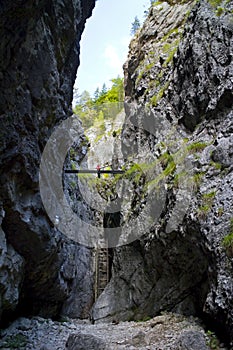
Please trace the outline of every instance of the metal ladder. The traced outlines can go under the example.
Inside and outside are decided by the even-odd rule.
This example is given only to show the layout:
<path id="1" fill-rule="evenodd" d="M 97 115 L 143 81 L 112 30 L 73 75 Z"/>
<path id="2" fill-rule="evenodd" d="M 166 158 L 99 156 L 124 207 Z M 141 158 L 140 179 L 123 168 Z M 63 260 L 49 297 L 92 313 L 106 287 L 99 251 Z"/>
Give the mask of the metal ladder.
<path id="1" fill-rule="evenodd" d="M 105 288 L 109 281 L 109 255 L 108 248 L 96 248 L 95 255 L 95 302 Z"/>

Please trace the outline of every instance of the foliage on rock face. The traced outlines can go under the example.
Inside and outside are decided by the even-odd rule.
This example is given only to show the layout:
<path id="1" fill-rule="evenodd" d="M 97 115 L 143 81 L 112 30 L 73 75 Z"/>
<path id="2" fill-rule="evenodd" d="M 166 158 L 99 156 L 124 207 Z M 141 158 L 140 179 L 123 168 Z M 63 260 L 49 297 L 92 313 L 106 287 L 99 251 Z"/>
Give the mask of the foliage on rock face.
<path id="1" fill-rule="evenodd" d="M 171 301 L 173 291 L 176 291 L 183 300 L 177 305 L 177 298 L 171 306 L 178 305 L 179 311 L 184 299 L 179 287 L 185 287 L 188 292 L 197 288 L 197 299 L 187 298 L 182 309 L 187 312 L 187 305 L 198 306 L 197 312 L 205 312 L 209 319 L 218 320 L 233 340 L 232 323 L 232 271 L 230 263 L 219 248 L 219 240 L 226 234 L 222 244 L 228 254 L 233 246 L 233 230 L 229 230 L 229 212 L 232 207 L 232 113 L 232 95 L 228 93 L 232 61 L 229 56 L 231 50 L 232 26 L 229 20 L 230 16 L 224 16 L 220 19 L 215 15 L 221 13 L 220 2 L 216 2 L 217 7 L 212 7 L 209 1 L 191 2 L 184 6 L 185 1 L 172 1 L 154 4 L 149 13 L 148 19 L 131 42 L 128 60 L 124 66 L 126 75 L 125 84 L 127 102 L 132 102 L 133 108 L 126 112 L 125 130 L 122 134 L 122 140 L 126 145 L 125 155 L 134 153 L 127 152 L 131 145 L 141 153 L 137 160 L 132 156 L 132 162 L 125 164 L 125 172 L 119 179 L 124 178 L 132 184 L 132 193 L 139 191 L 138 197 L 133 199 L 130 211 L 135 213 L 128 218 L 134 218 L 143 211 L 137 202 L 147 203 L 150 191 L 154 194 L 159 186 L 164 186 L 165 208 L 158 220 L 154 222 L 147 238 L 142 238 L 139 245 L 131 246 L 115 252 L 112 279 L 106 293 L 95 308 L 94 319 L 126 314 L 128 319 L 139 319 L 168 307 L 167 300 Z M 208 345 L 213 349 L 218 347 L 213 332 L 208 332 Z M 186 284 L 190 274 L 188 266 L 197 274 L 197 278 L 191 277 L 191 288 Z M 180 219 L 179 204 L 184 207 L 185 217 L 176 223 L 176 215 Z M 162 250 L 164 245 L 164 253 L 168 255 L 169 266 L 165 267 L 166 263 Z M 169 288 L 169 282 L 175 277 L 174 288 Z M 133 301 L 130 306 L 128 300 L 137 300 L 137 309 Z M 176 272 L 180 268 L 181 275 L 176 278 Z M 131 272 L 132 260 L 136 267 Z M 186 194 L 191 196 L 184 202 Z M 198 272 L 200 262 L 204 264 Z M 142 164 L 146 159 L 150 164 Z M 164 277 L 164 287 L 160 282 Z M 208 119 L 205 113 L 208 107 Z M 143 182 L 143 173 L 147 176 Z M 137 258 L 139 250 L 142 256 Z M 185 254 L 177 255 L 183 250 Z M 130 144 L 127 138 L 131 135 Z M 175 220 L 174 226 L 170 218 Z M 196 256 L 193 264 L 191 260 Z M 154 305 L 159 308 L 153 310 Z M 119 298 L 122 303 L 119 307 Z"/>
<path id="2" fill-rule="evenodd" d="M 219 341 L 216 335 L 213 331 L 208 330 L 206 334 L 207 336 L 207 344 L 210 348 L 214 350 L 214 349 L 218 350 L 219 348 Z"/>
<path id="3" fill-rule="evenodd" d="M 229 257 L 233 257 L 233 218 L 231 218 L 230 223 L 230 231 L 228 235 L 226 235 L 222 241 L 222 245 L 225 249 L 227 254 Z"/>
<path id="4" fill-rule="evenodd" d="M 134 71 L 132 77 L 135 81 L 135 91 L 140 91 L 140 95 L 144 97 L 148 108 L 157 107 L 161 100 L 167 94 L 170 87 L 169 67 L 173 65 L 183 33 L 186 21 L 190 13 L 190 6 L 185 3 L 190 3 L 189 1 L 182 0 L 178 1 L 151 1 L 151 6 L 149 10 L 145 12 L 148 16 L 141 30 L 131 42 L 131 51 L 136 49 L 135 42 L 137 42 L 137 36 L 138 34 L 141 48 L 144 40 L 147 40 L 147 47 L 151 47 L 144 52 L 139 49 L 138 56 L 140 59 L 134 67 Z M 162 30 L 155 35 L 151 35 L 151 28 L 153 25 L 153 18 L 158 12 L 162 16 L 166 10 L 167 2 L 175 9 L 175 5 L 179 4 L 184 7 L 182 14 L 176 14 L 174 9 L 174 16 L 171 26 L 161 26 Z M 136 50 L 133 54 L 137 57 Z M 126 92 L 127 90 L 127 79 L 126 81 Z"/>
<path id="5" fill-rule="evenodd" d="M 113 118 L 120 112 L 121 108 L 121 103 L 124 99 L 124 95 L 123 78 L 118 77 L 111 80 L 112 84 L 111 88 L 107 89 L 105 83 L 100 91 L 98 87 L 94 94 L 93 98 L 88 91 L 84 91 L 79 97 L 78 101 L 74 109 L 74 113 L 82 120 L 83 126 L 85 130 L 93 126 L 104 129 L 104 119 L 109 119 Z"/>
<path id="6" fill-rule="evenodd" d="M 216 191 L 211 191 L 211 192 L 203 194 L 201 200 L 201 205 L 198 209 L 198 214 L 199 218 L 200 218 L 204 219 L 207 215 L 208 213 L 211 209 L 213 205 L 214 199 L 216 195 Z"/>
<path id="7" fill-rule="evenodd" d="M 208 2 L 215 10 L 215 11 L 216 16 L 220 17 L 222 14 L 227 13 L 232 13 L 228 8 L 227 10 L 226 5 L 230 3 L 230 0 L 208 0 Z"/>

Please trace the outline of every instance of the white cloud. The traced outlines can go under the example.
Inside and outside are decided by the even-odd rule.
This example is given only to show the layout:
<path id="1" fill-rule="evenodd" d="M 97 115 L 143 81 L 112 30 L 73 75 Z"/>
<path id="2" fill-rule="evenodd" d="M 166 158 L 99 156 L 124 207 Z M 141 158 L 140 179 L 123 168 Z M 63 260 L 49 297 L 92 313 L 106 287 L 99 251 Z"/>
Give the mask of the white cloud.
<path id="1" fill-rule="evenodd" d="M 127 36 L 122 37 L 120 41 L 122 45 L 125 49 L 128 49 L 129 44 L 131 39 L 133 38 L 131 37 L 129 35 Z"/>
<path id="2" fill-rule="evenodd" d="M 119 53 L 116 47 L 110 44 L 111 45 L 106 46 L 105 50 L 104 51 L 104 57 L 106 61 L 106 64 L 117 72 L 121 72 L 123 63 Z"/>

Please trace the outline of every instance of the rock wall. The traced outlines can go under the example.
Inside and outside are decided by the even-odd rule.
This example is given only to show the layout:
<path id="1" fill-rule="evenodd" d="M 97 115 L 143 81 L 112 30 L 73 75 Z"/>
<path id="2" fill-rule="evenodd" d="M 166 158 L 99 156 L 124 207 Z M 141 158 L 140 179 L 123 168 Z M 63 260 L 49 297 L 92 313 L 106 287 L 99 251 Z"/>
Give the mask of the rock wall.
<path id="1" fill-rule="evenodd" d="M 58 315 L 66 299 L 74 292 L 75 300 L 70 300 L 69 307 L 73 306 L 72 313 L 80 317 L 85 317 L 92 301 L 91 251 L 71 242 L 58 232 L 46 215 L 40 197 L 38 185 L 38 176 L 41 154 L 50 135 L 57 123 L 71 115 L 72 90 L 79 61 L 79 43 L 86 19 L 91 15 L 95 0 L 87 0 L 60 1 L 52 0 L 46 1 L 18 0 L 16 1 L 0 1 L 0 32 L 1 36 L 0 53 L 0 116 L 1 120 L 0 143 L 0 177 L 1 191 L 0 196 L 1 220 L 0 303 L 2 322 L 8 321 L 14 311 L 18 314 L 38 314 L 51 317 Z M 69 310 L 64 306 L 63 310 L 69 314 Z"/>
<path id="2" fill-rule="evenodd" d="M 143 181 L 131 171 L 135 194 L 127 229 L 147 203 L 151 189 L 154 193 L 152 211 L 160 210 L 155 221 L 143 233 L 144 223 L 139 220 L 138 229 L 143 234 L 129 245 L 115 248 L 110 282 L 92 309 L 93 320 L 138 320 L 168 311 L 200 316 L 222 331 L 226 340 L 233 341 L 232 289 L 233 223 L 233 177 L 232 173 L 233 149 L 232 97 L 233 85 L 232 43 L 233 33 L 232 19 L 233 3 L 228 0 L 219 2 L 201 0 L 197 2 L 185 1 L 155 3 L 150 9 L 147 20 L 131 42 L 129 55 L 125 67 L 126 120 L 122 135 L 122 150 L 127 168 L 130 161 L 136 163 L 143 174 Z M 57 317 L 61 314 L 73 317 L 87 317 L 93 298 L 92 256 L 90 250 L 68 240 L 53 225 L 44 211 L 38 188 L 38 169 L 45 144 L 58 122 L 71 115 L 72 88 L 79 60 L 79 42 L 85 23 L 94 6 L 94 0 L 46 1 L 19 0 L 0 2 L 1 23 L 0 66 L 0 116 L 1 120 L 0 143 L 1 156 L 0 181 L 1 185 L 0 202 L 0 315 L 2 324 L 15 316 L 38 314 L 44 317 Z M 145 161 L 154 177 L 150 183 L 146 183 Z M 77 207 L 83 216 L 88 215 L 88 210 L 78 202 Z M 159 186 L 163 191 L 159 201 L 156 197 Z M 82 132 L 80 128 L 80 145 L 75 145 L 81 148 Z"/>
<path id="3" fill-rule="evenodd" d="M 232 292 L 233 291 L 231 241 L 233 210 L 232 182 L 233 178 L 233 124 L 232 120 L 233 86 L 233 32 L 232 19 L 233 1 L 214 2 L 201 0 L 197 2 L 162 2 L 153 4 L 142 28 L 131 41 L 128 59 L 125 65 L 126 121 L 122 135 L 123 141 L 122 149 L 126 160 L 133 159 L 144 169 L 143 161 L 148 158 L 148 164 L 159 164 L 160 175 L 155 175 L 153 185 L 160 184 L 164 188 L 165 198 L 161 212 L 156 220 L 140 239 L 127 246 L 115 248 L 114 255 L 111 281 L 92 309 L 94 320 L 141 319 L 147 316 L 153 316 L 165 310 L 201 316 L 217 328 L 222 330 L 226 340 L 233 340 Z M 145 195 L 137 200 L 146 203 Z M 224 239 L 228 234 L 228 247 Z"/>

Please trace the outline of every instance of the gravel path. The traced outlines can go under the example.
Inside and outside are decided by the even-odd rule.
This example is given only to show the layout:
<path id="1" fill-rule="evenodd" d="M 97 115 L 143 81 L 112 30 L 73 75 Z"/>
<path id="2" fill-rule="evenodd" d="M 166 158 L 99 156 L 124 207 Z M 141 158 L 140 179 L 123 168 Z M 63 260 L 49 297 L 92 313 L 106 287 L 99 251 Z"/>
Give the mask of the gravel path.
<path id="1" fill-rule="evenodd" d="M 21 318 L 15 321 L 9 328 L 1 331 L 0 349 L 9 350 L 9 349 L 26 350 L 79 350 L 83 349 L 87 350 L 116 349 L 166 350 L 170 349 L 177 350 L 205 350 L 212 349 L 207 345 L 214 342 L 218 345 L 218 349 L 225 350 L 224 346 L 220 344 L 213 334 L 206 335 L 199 321 L 193 318 L 186 318 L 182 316 L 171 314 L 166 314 L 156 317 L 145 322 L 122 322 L 118 324 L 107 324 L 101 323 L 93 325 L 87 320 L 68 320 L 64 322 L 58 322 L 37 317 L 31 319 Z"/>

